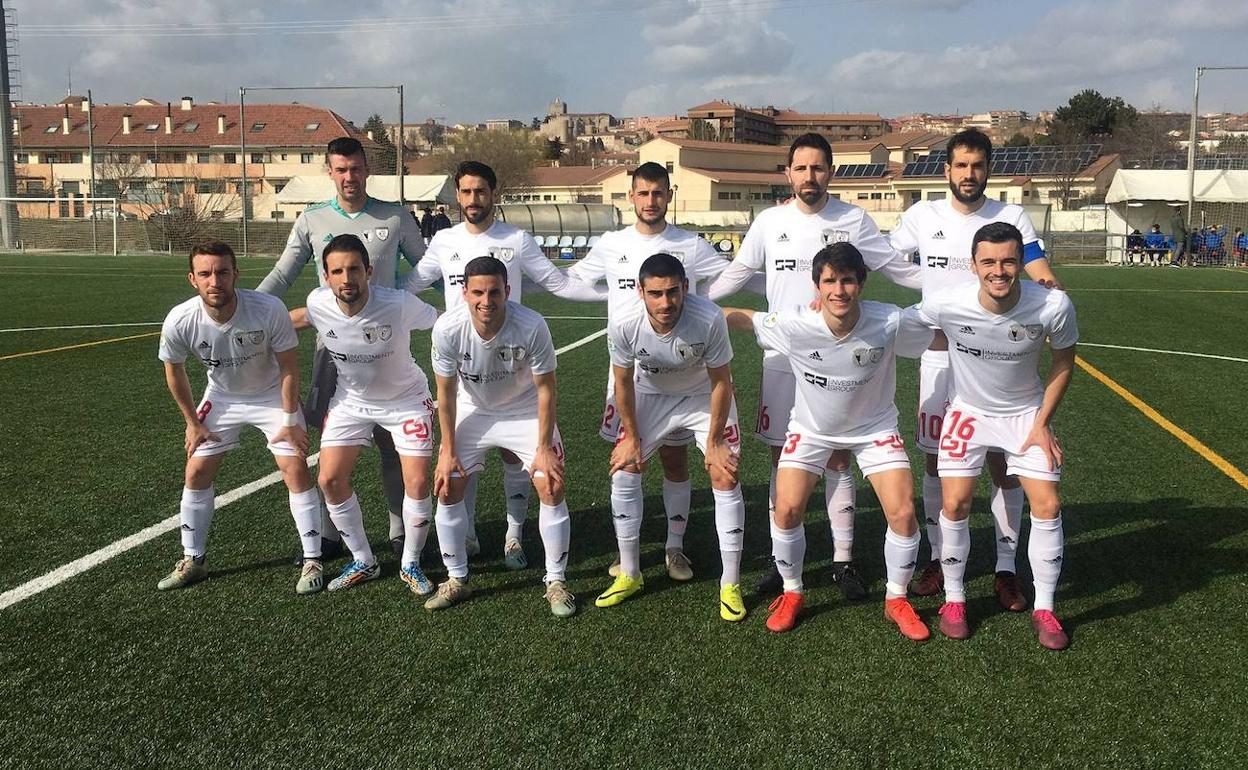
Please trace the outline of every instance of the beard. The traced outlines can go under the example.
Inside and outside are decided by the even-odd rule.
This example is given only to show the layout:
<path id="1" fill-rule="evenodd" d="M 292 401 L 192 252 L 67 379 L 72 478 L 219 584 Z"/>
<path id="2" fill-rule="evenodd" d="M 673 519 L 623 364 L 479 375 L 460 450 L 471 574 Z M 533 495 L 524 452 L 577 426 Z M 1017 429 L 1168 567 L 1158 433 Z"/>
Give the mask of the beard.
<path id="1" fill-rule="evenodd" d="M 483 207 L 482 207 L 474 213 L 467 209 L 462 210 L 464 219 L 470 223 L 475 225 L 480 224 L 488 218 L 493 207 Z"/>
<path id="2" fill-rule="evenodd" d="M 641 211 L 634 211 L 638 220 L 648 226 L 652 226 L 664 221 L 666 216 L 666 211 L 659 213 L 652 217 L 648 218 Z"/>
<path id="3" fill-rule="evenodd" d="M 977 186 L 973 194 L 968 195 L 964 193 L 958 185 L 951 181 L 949 183 L 949 188 L 956 200 L 963 204 L 971 204 L 976 202 L 982 198 L 988 181 L 986 179 Z"/>
<path id="4" fill-rule="evenodd" d="M 822 190 L 812 189 L 800 189 L 796 194 L 799 199 L 805 204 L 809 206 L 814 206 L 821 200 L 824 194 Z"/>

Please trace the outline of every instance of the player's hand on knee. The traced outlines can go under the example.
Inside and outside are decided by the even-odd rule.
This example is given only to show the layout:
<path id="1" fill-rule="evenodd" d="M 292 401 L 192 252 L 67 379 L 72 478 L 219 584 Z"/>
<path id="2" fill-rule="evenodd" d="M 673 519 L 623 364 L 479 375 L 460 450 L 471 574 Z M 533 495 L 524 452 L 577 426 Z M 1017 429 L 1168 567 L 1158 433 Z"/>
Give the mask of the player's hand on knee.
<path id="1" fill-rule="evenodd" d="M 553 495 L 556 487 L 563 485 L 564 475 L 564 466 L 563 462 L 550 446 L 539 446 L 535 454 L 531 470 L 535 486 L 544 485 L 547 495 Z"/>
<path id="2" fill-rule="evenodd" d="M 610 473 L 613 474 L 619 471 L 637 473 L 641 472 L 641 455 L 639 442 L 631 437 L 625 436 L 618 441 L 612 452 L 610 460 Z"/>
<path id="3" fill-rule="evenodd" d="M 269 443 L 274 445 L 285 442 L 291 445 L 295 450 L 299 457 L 305 457 L 309 448 L 309 439 L 306 431 L 303 427 L 296 425 L 294 426 L 284 426 L 275 433 L 272 439 Z"/>
<path id="4" fill-rule="evenodd" d="M 196 422 L 194 423 L 188 423 L 185 434 L 184 447 L 188 457 L 194 454 L 200 445 L 210 442 L 220 442 L 220 437 L 210 431 L 201 423 Z"/>
<path id="5" fill-rule="evenodd" d="M 727 443 L 720 441 L 709 442 L 705 456 L 707 468 L 714 468 L 724 474 L 735 478 L 739 464 L 739 456 L 731 450 Z"/>
<path id="6" fill-rule="evenodd" d="M 1062 464 L 1063 455 L 1059 442 L 1049 426 L 1045 424 L 1038 424 L 1033 427 L 1019 451 L 1023 453 L 1032 446 L 1038 446 L 1048 459 L 1051 471 L 1056 471 Z"/>
<path id="7" fill-rule="evenodd" d="M 433 480 L 433 494 L 440 499 L 449 494 L 452 474 L 458 472 L 462 478 L 468 476 L 458 457 L 451 451 L 440 451 L 437 465 L 435 469 Z"/>

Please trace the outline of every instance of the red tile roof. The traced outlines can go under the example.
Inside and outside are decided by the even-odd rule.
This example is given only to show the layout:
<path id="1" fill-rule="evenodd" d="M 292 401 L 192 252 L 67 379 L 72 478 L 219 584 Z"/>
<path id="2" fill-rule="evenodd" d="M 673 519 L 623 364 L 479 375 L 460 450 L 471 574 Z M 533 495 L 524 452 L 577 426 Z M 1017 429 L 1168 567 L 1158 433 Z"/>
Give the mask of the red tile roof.
<path id="1" fill-rule="evenodd" d="M 789 185 L 788 180 L 784 173 L 752 170 L 731 170 L 707 169 L 692 167 L 684 167 L 686 171 L 690 171 L 719 182 L 729 182 L 776 185 Z"/>
<path id="2" fill-rule="evenodd" d="M 787 158 L 788 148 L 779 146 L 698 140 L 662 137 L 662 141 L 666 141 L 686 149 L 726 152 L 742 152 L 756 154 L 769 154 Z"/>
<path id="3" fill-rule="evenodd" d="M 838 122 L 851 123 L 874 122 L 874 123 L 883 122 L 883 118 L 877 114 L 853 113 L 838 114 L 804 113 L 791 110 L 778 110 L 774 118 L 776 124 L 799 124 L 819 122 L 834 123 Z"/>
<path id="4" fill-rule="evenodd" d="M 536 167 L 531 170 L 531 179 L 533 187 L 566 187 L 589 186 L 595 185 L 616 174 L 625 172 L 625 166 L 573 166 L 551 167 Z"/>
<path id="5" fill-rule="evenodd" d="M 721 110 L 736 110 L 740 109 L 745 110 L 749 109 L 743 107 L 725 102 L 721 100 L 716 100 L 692 107 L 688 108 L 687 113 L 702 111 Z"/>
<path id="6" fill-rule="evenodd" d="M 853 153 L 868 152 L 884 144 L 878 139 L 872 139 L 870 140 L 830 142 L 834 157 L 839 153 Z"/>
<path id="7" fill-rule="evenodd" d="M 172 119 L 172 133 L 165 133 L 166 105 L 149 106 L 129 105 L 95 105 L 92 112 L 94 120 L 94 142 L 98 148 L 122 147 L 142 148 L 239 146 L 238 105 L 216 104 L 196 104 L 186 111 L 176 102 L 168 109 Z M 247 147 L 294 147 L 323 148 L 334 138 L 350 135 L 370 145 L 365 133 L 328 108 L 296 104 L 256 104 L 246 106 L 245 117 L 249 127 L 245 137 Z M 67 109 L 62 105 L 49 106 L 13 105 L 13 117 L 20 122 L 20 132 L 13 136 L 14 149 L 41 148 L 85 149 L 87 145 L 87 113 L 72 104 L 69 108 L 70 133 L 63 133 L 61 124 Z M 131 115 L 131 133 L 123 133 L 124 115 Z M 218 115 L 225 115 L 225 133 L 218 133 Z M 257 124 L 264 124 L 261 130 L 249 130 Z M 158 127 L 152 131 L 145 130 L 147 125 Z M 307 130 L 310 124 L 317 124 L 315 129 Z M 55 132 L 47 132 L 54 125 Z"/>

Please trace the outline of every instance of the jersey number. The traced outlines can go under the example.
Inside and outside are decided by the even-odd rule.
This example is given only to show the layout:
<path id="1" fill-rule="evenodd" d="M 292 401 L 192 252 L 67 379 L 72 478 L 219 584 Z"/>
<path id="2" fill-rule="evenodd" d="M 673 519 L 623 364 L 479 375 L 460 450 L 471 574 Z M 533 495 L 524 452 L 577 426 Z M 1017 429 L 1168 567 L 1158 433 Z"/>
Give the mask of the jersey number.
<path id="1" fill-rule="evenodd" d="M 757 420 L 756 431 L 760 433 L 765 433 L 769 430 L 770 424 L 770 419 L 765 405 L 760 405 Z"/>
<path id="2" fill-rule="evenodd" d="M 798 433 L 789 433 L 787 436 L 787 442 L 783 449 L 783 454 L 790 454 L 795 452 L 802 435 Z"/>
<path id="3" fill-rule="evenodd" d="M 918 416 L 919 428 L 919 433 L 920 437 L 933 441 L 938 441 L 941 435 L 943 420 L 943 414 L 928 414 L 924 412 L 920 412 Z"/>
<path id="4" fill-rule="evenodd" d="M 955 410 L 949 414 L 949 419 L 944 433 L 941 438 L 939 448 L 951 458 L 960 459 L 966 456 L 968 449 L 968 442 L 973 437 L 975 430 L 975 417 L 964 417 L 960 410 Z"/>

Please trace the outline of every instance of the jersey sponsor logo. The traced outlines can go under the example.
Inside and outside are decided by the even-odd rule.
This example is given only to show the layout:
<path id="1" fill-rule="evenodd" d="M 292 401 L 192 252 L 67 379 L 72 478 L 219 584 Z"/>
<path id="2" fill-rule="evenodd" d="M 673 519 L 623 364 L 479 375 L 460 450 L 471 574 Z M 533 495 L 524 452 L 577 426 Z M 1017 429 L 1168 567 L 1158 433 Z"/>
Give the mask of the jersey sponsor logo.
<path id="1" fill-rule="evenodd" d="M 446 282 L 448 286 L 462 286 L 465 282 L 464 274 L 460 273 L 458 274 L 451 274 L 446 277 Z"/>
<path id="2" fill-rule="evenodd" d="M 371 344 L 378 341 L 385 342 L 390 340 L 392 336 L 392 328 L 390 324 L 379 325 L 366 327 L 362 330 L 367 343 Z"/>
<path id="3" fill-rule="evenodd" d="M 789 243 L 789 238 L 786 233 L 781 233 L 776 242 L 779 243 Z"/>
<path id="4" fill-rule="evenodd" d="M 515 253 L 515 249 L 510 247 L 490 247 L 488 250 L 490 256 L 494 257 L 505 263 L 509 263 L 513 261 Z"/>
<path id="5" fill-rule="evenodd" d="M 692 359 L 701 357 L 704 353 L 705 349 L 705 343 L 681 343 L 677 345 L 677 353 L 682 359 L 687 361 Z"/>
<path id="6" fill-rule="evenodd" d="M 885 348 L 881 347 L 874 347 L 870 348 L 858 348 L 853 351 L 853 359 L 856 365 L 863 367 L 876 364 L 882 360 Z"/>
<path id="7" fill-rule="evenodd" d="M 254 345 L 260 344 L 264 338 L 264 334 L 263 330 L 249 330 L 245 331 L 234 332 L 233 339 L 236 344 L 241 346 L 247 343 Z"/>
<path id="8" fill-rule="evenodd" d="M 630 290 L 636 288 L 636 279 L 630 278 L 618 278 L 618 289 Z"/>
<path id="9" fill-rule="evenodd" d="M 423 440 L 429 438 L 429 425 L 427 421 L 423 420 L 410 419 L 403 422 L 401 426 L 404 435 L 413 437 L 418 440 Z"/>
<path id="10" fill-rule="evenodd" d="M 819 352 L 818 351 L 814 351 L 809 354 L 808 358 L 812 360 L 821 361 L 823 360 Z"/>
<path id="11" fill-rule="evenodd" d="M 949 258 L 946 256 L 940 256 L 928 255 L 926 258 L 926 263 L 929 268 L 947 268 L 949 264 Z"/>
<path id="12" fill-rule="evenodd" d="M 775 262 L 775 271 L 795 271 L 797 268 L 797 259 L 777 259 Z"/>
<path id="13" fill-rule="evenodd" d="M 971 336 L 975 335 L 975 331 L 971 326 L 964 325 L 959 328 L 958 333 L 966 335 Z"/>
<path id="14" fill-rule="evenodd" d="M 971 348 L 960 342 L 956 342 L 956 350 L 959 352 L 968 354 L 977 357 L 982 357 L 983 353 L 982 349 L 976 348 Z"/>
<path id="15" fill-rule="evenodd" d="M 389 232 L 389 227 L 379 227 L 375 229 L 376 236 L 379 241 L 384 241 L 388 238 Z"/>
<path id="16" fill-rule="evenodd" d="M 904 443 L 900 436 L 895 433 L 883 439 L 878 439 L 873 441 L 875 446 L 883 448 L 885 447 L 896 450 L 904 450 Z"/>
<path id="17" fill-rule="evenodd" d="M 821 234 L 823 245 L 829 245 L 837 243 L 847 242 L 851 239 L 848 230 L 839 230 L 834 229 L 830 230 L 824 230 Z"/>
<path id="18" fill-rule="evenodd" d="M 828 386 L 828 378 L 824 376 L 808 372 L 803 372 L 803 378 L 805 381 L 818 387 L 825 388 Z"/>
<path id="19" fill-rule="evenodd" d="M 930 237 L 933 239 L 937 239 L 944 240 L 945 236 L 943 230 L 939 230 Z"/>

